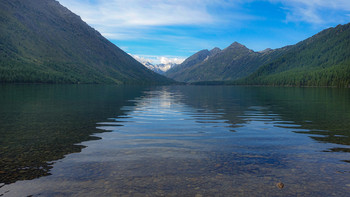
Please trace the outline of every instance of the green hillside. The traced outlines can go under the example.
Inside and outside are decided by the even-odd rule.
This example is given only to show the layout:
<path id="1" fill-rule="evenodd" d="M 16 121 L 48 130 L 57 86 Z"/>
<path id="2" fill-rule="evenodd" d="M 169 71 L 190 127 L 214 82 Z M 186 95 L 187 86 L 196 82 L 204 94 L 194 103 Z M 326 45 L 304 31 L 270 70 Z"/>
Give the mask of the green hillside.
<path id="1" fill-rule="evenodd" d="M 350 87 L 350 24 L 338 25 L 337 27 L 327 29 L 291 47 L 289 51 L 270 63 L 264 65 L 251 75 L 245 79 L 235 82 L 235 84 L 262 85 L 295 86 L 327 86 Z"/>
<path id="2" fill-rule="evenodd" d="M 172 81 L 149 70 L 102 36 L 95 30 L 82 21 L 79 16 L 74 14 L 54 0 L 0 0 L 0 82 L 5 83 L 105 83 L 128 84 L 149 84 L 168 83 Z"/>
<path id="3" fill-rule="evenodd" d="M 269 49 L 259 52 L 255 52 L 236 42 L 225 49 L 205 58 L 201 58 L 201 61 L 190 61 L 194 57 L 198 57 L 198 53 L 188 59 L 180 65 L 175 67 L 167 72 L 165 75 L 179 81 L 191 82 L 192 84 L 217 85 L 229 84 L 252 85 L 300 86 L 327 86 L 350 87 L 350 23 L 327 29 L 297 44 L 273 50 Z"/>

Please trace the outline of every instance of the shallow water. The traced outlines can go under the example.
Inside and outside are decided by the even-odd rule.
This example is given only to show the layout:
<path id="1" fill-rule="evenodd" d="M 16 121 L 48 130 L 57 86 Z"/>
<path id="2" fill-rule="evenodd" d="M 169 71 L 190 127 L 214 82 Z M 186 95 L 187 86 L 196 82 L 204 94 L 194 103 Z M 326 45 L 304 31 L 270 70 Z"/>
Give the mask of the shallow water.
<path id="1" fill-rule="evenodd" d="M 23 87 L 3 86 L 1 95 L 2 117 L 9 121 L 1 121 L 1 135 L 6 137 L 1 141 L 2 153 L 1 161 L 8 171 L 4 170 L 0 174 L 5 185 L 0 188 L 0 195 L 9 196 L 98 196 L 288 196 L 346 196 L 350 191 L 350 91 L 346 89 L 304 88 L 228 87 L 175 86 L 163 87 L 133 87 L 125 88 L 109 86 L 27 86 Z M 86 141 L 91 133 L 100 140 Z M 31 121 L 17 120 L 19 114 Z M 281 182 L 285 185 L 282 189 L 276 186 Z M 32 128 L 32 132 L 25 135 L 27 128 Z M 9 101 L 19 96 L 21 101 Z M 29 148 L 25 155 L 18 153 Z M 8 96 L 16 88 L 15 96 Z M 46 173 L 39 173 L 41 168 Z M 17 165 L 12 167 L 11 161 Z M 17 122 L 11 121 L 16 118 Z"/>

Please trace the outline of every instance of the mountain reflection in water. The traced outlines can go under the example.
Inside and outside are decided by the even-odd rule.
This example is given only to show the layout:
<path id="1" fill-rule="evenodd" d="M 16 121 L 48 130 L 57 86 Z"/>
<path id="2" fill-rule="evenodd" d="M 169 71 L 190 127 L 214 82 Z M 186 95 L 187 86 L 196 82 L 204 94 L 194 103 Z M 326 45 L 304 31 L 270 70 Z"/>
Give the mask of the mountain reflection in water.
<path id="1" fill-rule="evenodd" d="M 76 125 L 83 125 L 94 121 L 100 133 L 93 135 L 101 140 L 83 142 L 79 146 L 87 146 L 79 153 L 73 153 L 54 163 L 49 176 L 27 181 L 21 181 L 1 187 L 0 192 L 6 195 L 42 195 L 46 196 L 59 195 L 107 195 L 128 196 L 132 195 L 167 196 L 223 195 L 248 196 L 274 195 L 281 196 L 295 195 L 342 196 L 350 192 L 350 184 L 349 163 L 345 162 L 349 160 L 350 135 L 349 130 L 350 95 L 348 89 L 240 87 L 168 86 L 170 87 L 152 87 L 136 89 L 127 99 L 114 99 L 118 92 L 102 100 L 93 101 L 104 107 L 93 109 L 94 116 L 89 119 L 82 120 Z M 282 181 L 285 186 L 282 190 L 275 185 Z M 100 94 L 107 93 L 114 88 Z M 113 110 L 107 106 L 114 106 Z"/>

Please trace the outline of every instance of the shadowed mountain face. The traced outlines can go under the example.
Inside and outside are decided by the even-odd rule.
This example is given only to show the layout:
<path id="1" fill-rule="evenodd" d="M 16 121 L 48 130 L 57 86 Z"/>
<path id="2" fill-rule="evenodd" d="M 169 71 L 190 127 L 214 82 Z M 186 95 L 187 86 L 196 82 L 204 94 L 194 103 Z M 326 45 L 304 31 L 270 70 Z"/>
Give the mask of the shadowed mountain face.
<path id="1" fill-rule="evenodd" d="M 0 82 L 57 83 L 106 83 L 129 84 L 140 84 L 169 83 L 170 81 L 164 77 L 150 71 L 123 51 L 103 37 L 101 34 L 89 26 L 76 15 L 61 5 L 57 1 L 51 0 L 0 0 Z"/>
<path id="2" fill-rule="evenodd" d="M 278 56 L 288 49 L 284 48 L 276 50 L 267 50 L 260 52 L 255 52 L 236 42 L 235 42 L 223 50 L 215 48 L 209 52 L 208 50 L 203 50 L 193 55 L 180 65 L 175 67 L 167 72 L 165 75 L 179 81 L 191 82 L 204 81 L 216 81 L 235 80 L 247 76 L 257 70 L 262 65 Z"/>
<path id="3" fill-rule="evenodd" d="M 182 80 L 181 77 L 185 71 L 186 70 L 190 69 L 195 65 L 202 63 L 204 60 L 210 56 L 210 52 L 207 50 L 201 50 L 188 58 L 181 64 L 174 67 L 168 70 L 165 74 L 167 76 L 176 80 L 180 81 L 184 81 L 186 80 Z"/>

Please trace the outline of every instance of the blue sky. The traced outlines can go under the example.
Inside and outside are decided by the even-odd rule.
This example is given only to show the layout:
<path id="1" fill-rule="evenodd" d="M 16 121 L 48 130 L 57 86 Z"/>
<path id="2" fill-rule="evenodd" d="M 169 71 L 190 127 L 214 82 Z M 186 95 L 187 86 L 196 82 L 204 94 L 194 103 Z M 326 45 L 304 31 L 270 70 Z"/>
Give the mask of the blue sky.
<path id="1" fill-rule="evenodd" d="M 217 47 L 223 49 L 236 41 L 255 51 L 259 51 L 268 48 L 277 48 L 296 43 L 313 35 L 326 28 L 350 22 L 350 0 L 59 0 L 60 3 L 78 15 L 86 22 L 97 30 L 108 39 L 126 52 L 144 59 L 149 59 L 154 63 L 179 62 L 196 52 L 203 49 L 210 49 Z"/>

